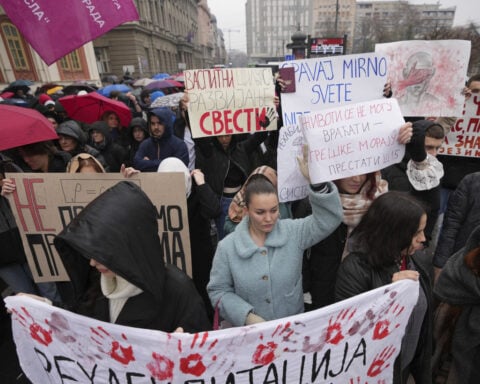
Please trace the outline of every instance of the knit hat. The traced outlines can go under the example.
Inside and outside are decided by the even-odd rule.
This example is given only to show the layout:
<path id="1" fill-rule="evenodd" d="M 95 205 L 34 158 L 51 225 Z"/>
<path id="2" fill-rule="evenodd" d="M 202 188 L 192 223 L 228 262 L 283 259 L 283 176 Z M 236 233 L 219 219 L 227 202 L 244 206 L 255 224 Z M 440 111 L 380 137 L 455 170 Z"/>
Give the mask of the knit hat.
<path id="1" fill-rule="evenodd" d="M 51 97 L 48 95 L 44 93 L 43 93 L 38 96 L 38 100 L 41 105 L 46 105 L 46 102 L 49 101 L 53 101 Z"/>

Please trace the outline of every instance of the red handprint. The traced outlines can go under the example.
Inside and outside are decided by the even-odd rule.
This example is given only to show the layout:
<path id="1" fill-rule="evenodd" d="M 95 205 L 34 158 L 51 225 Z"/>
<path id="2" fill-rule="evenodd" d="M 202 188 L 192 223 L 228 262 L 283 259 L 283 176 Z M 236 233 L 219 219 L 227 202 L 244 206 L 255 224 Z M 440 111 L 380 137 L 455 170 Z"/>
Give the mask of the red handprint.
<path id="1" fill-rule="evenodd" d="M 380 353 L 376 355 L 371 364 L 366 374 L 370 377 L 374 377 L 378 375 L 383 371 L 391 365 L 387 361 L 392 357 L 395 352 L 396 348 L 394 346 L 390 346 L 384 348 Z"/>
<path id="2" fill-rule="evenodd" d="M 121 364 L 128 365 L 130 362 L 135 360 L 132 347 L 131 345 L 123 346 L 117 341 L 101 326 L 97 326 L 96 328 L 91 327 L 92 334 L 91 338 L 98 346 L 98 350 L 103 353 L 109 355 L 113 359 L 121 363 Z M 122 338 L 127 342 L 127 337 L 122 333 Z"/>
<path id="3" fill-rule="evenodd" d="M 341 310 L 334 322 L 333 321 L 333 316 L 330 318 L 329 323 L 327 330 L 326 337 L 326 342 L 331 344 L 338 345 L 339 342 L 344 339 L 343 331 L 344 331 L 348 323 L 352 318 L 356 312 L 356 309 L 353 310 L 349 309 L 344 309 L 346 310 Z M 346 332 L 350 331 L 350 327 Z"/>
<path id="4" fill-rule="evenodd" d="M 173 374 L 174 362 L 168 358 L 157 353 L 153 351 L 152 355 L 153 361 L 147 364 L 147 368 L 150 372 L 153 378 L 160 380 L 168 380 L 173 378 Z"/>
<path id="5" fill-rule="evenodd" d="M 217 360 L 217 355 L 212 351 L 218 342 L 217 338 L 207 344 L 209 335 L 207 331 L 203 333 L 196 333 L 194 336 L 190 346 L 188 355 L 180 358 L 180 371 L 186 374 L 190 374 L 199 377 L 206 371 L 207 367 L 203 362 L 210 359 L 210 364 Z M 184 352 L 180 339 L 177 346 L 180 353 Z"/>
<path id="6" fill-rule="evenodd" d="M 284 325 L 280 324 L 276 327 L 271 336 L 274 340 L 263 343 L 258 345 L 252 357 L 252 362 L 255 364 L 266 365 L 271 363 L 280 353 L 279 349 L 279 343 L 287 342 L 296 343 L 296 340 L 290 340 L 290 337 L 294 334 L 296 334 L 295 330 L 291 327 L 292 325 L 289 321 Z M 297 350 L 290 350 L 287 346 L 281 351 L 286 352 L 294 352 Z M 263 340 L 263 334 L 260 334 L 260 339 Z"/>
<path id="7" fill-rule="evenodd" d="M 379 320 L 375 325 L 372 338 L 375 340 L 382 339 L 390 335 L 392 331 L 390 328 L 391 321 L 402 313 L 405 308 L 399 304 L 395 304 L 393 301 L 390 306 L 384 315 L 391 317 L 385 319 Z M 398 328 L 401 324 L 397 323 L 394 328 Z"/>
<path id="8" fill-rule="evenodd" d="M 260 113 L 259 115 L 257 112 L 256 119 L 256 130 L 266 129 L 270 124 L 272 120 L 276 117 L 276 112 L 274 108 L 269 107 L 267 108 L 263 108 Z"/>
<path id="9" fill-rule="evenodd" d="M 362 378 L 359 376 L 357 376 L 356 379 L 352 378 L 350 378 L 348 384 L 362 384 Z M 379 379 L 376 384 L 386 384 L 386 381 L 383 379 Z M 370 384 L 373 382 L 371 381 L 365 381 L 367 380 L 363 381 L 363 384 Z"/>
<path id="10" fill-rule="evenodd" d="M 25 328 L 29 328 L 30 335 L 33 339 L 44 346 L 48 346 L 52 341 L 52 330 L 48 330 L 44 328 L 38 323 L 35 320 L 30 314 L 25 307 L 21 307 L 23 314 L 19 312 L 12 308 L 12 313 L 16 316 L 15 319 Z M 47 321 L 44 322 L 48 325 Z"/>

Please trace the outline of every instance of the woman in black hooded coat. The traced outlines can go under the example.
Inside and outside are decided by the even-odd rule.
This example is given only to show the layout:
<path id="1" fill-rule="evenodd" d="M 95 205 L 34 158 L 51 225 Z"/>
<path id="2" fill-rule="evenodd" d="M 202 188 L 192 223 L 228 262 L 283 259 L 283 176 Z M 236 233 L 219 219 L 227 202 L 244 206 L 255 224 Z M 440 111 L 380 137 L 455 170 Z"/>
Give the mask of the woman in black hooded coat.
<path id="1" fill-rule="evenodd" d="M 98 265 L 103 266 L 135 288 L 116 315 L 112 316 L 112 300 L 106 297 L 110 295 L 105 290 L 105 275 L 101 275 L 102 293 L 94 302 L 93 309 L 90 313 L 83 313 L 99 320 L 113 322 L 122 325 L 172 332 L 181 327 L 187 332 L 196 332 L 208 330 L 210 326 L 202 300 L 189 277 L 173 265 L 165 265 L 158 233 L 157 213 L 155 207 L 146 195 L 135 183 L 122 181 L 106 191 L 89 204 L 55 239 L 55 245 L 70 277 L 70 282 L 61 284 L 62 297 L 70 308 L 78 311 L 88 289 L 88 282 L 91 271 L 90 264 L 102 272 Z"/>

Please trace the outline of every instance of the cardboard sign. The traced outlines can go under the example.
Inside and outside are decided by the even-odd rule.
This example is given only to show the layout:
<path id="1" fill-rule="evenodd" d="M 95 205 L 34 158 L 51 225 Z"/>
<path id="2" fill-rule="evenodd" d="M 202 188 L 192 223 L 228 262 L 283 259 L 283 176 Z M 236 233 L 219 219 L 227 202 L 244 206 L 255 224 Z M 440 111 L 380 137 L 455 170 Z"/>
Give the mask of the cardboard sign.
<path id="1" fill-rule="evenodd" d="M 171 384 L 202 383 L 324 383 L 341 384 L 350 383 L 375 384 L 392 383 L 394 361 L 400 351 L 402 338 L 412 310 L 418 299 L 419 283 L 409 280 L 401 280 L 318 310 L 290 317 L 248 326 L 194 334 L 180 333 L 167 334 L 162 332 L 121 326 L 83 317 L 24 296 L 7 297 L 5 301 L 12 314 L 13 333 L 21 367 L 32 383 L 63 383 L 67 380 L 72 382 L 91 383 L 167 383 Z"/>
<path id="2" fill-rule="evenodd" d="M 446 135 L 445 140 L 441 148 L 439 149 L 438 154 L 446 155 L 470 157 L 476 157 L 480 158 L 480 95 L 474 95 L 465 102 L 465 106 L 462 115 L 451 128 L 450 132 Z"/>
<path id="3" fill-rule="evenodd" d="M 279 133 L 278 149 L 277 153 L 279 196 L 282 202 L 297 200 L 307 196 L 307 182 L 298 170 L 296 158 L 302 154 L 301 148 L 304 141 L 300 121 L 301 115 L 349 104 L 378 99 L 382 97 L 384 85 L 387 81 L 387 73 L 388 69 L 386 57 L 380 54 L 369 53 L 365 54 L 338 56 L 283 62 L 280 67 L 294 67 L 295 73 L 296 93 L 281 94 L 283 121 L 284 125 Z"/>
<path id="4" fill-rule="evenodd" d="M 309 172 L 312 183 L 319 183 L 376 171 L 401 161 L 405 152 L 405 146 L 398 143 L 397 139 L 400 126 L 405 123 L 395 99 L 382 99 L 373 101 L 349 105 L 302 115 L 300 121 L 309 146 L 310 153 L 309 162 Z"/>
<path id="5" fill-rule="evenodd" d="M 461 93 L 465 83 L 470 55 L 471 42 L 464 40 L 443 40 L 430 41 L 414 40 L 380 44 L 376 44 L 375 51 L 387 55 L 389 64 L 389 72 L 388 76 L 392 84 L 393 96 L 398 99 L 401 110 L 404 116 L 460 116 L 462 109 L 464 97 Z"/>
<path id="6" fill-rule="evenodd" d="M 25 38 L 45 62 L 50 65 L 72 51 L 102 35 L 117 26 L 128 21 L 133 21 L 139 18 L 134 1 L 130 0 L 113 0 L 109 1 L 91 0 L 62 0 L 61 5 L 54 1 L 46 1 L 26 0 L 20 1 L 0 0 L 0 4 L 12 22 L 21 32 Z"/>
<path id="7" fill-rule="evenodd" d="M 85 206 L 108 188 L 125 179 L 119 174 L 20 173 L 9 173 L 5 176 L 14 180 L 17 190 L 8 197 L 20 232 L 30 268 L 36 282 L 63 281 L 70 280 L 53 243 L 55 236 L 62 231 Z M 127 179 L 138 184 L 151 200 L 158 210 L 159 216 L 159 234 L 162 245 L 165 262 L 174 264 L 191 276 L 191 266 L 190 243 L 184 177 L 183 173 L 140 173 Z M 128 223 L 118 223 L 125 226 L 128 231 Z"/>
<path id="8" fill-rule="evenodd" d="M 277 117 L 274 101 L 274 84 L 271 68 L 230 68 L 226 69 L 207 69 L 189 70 L 184 72 L 185 90 L 189 96 L 189 102 L 188 111 L 193 138 L 223 135 L 253 133 L 266 130 L 275 130 Z"/>

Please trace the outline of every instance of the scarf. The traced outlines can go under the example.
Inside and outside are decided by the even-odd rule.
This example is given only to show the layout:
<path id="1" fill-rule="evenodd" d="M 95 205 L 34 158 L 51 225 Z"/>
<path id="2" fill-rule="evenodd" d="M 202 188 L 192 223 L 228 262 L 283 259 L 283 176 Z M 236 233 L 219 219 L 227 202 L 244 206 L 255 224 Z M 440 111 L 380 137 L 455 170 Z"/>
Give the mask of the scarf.
<path id="1" fill-rule="evenodd" d="M 244 215 L 245 200 L 245 186 L 248 182 L 251 177 L 256 174 L 262 174 L 269 179 L 275 188 L 277 188 L 277 175 L 276 171 L 272 168 L 267 166 L 262 166 L 257 168 L 251 173 L 242 187 L 236 194 L 233 198 L 228 210 L 228 215 L 231 221 L 235 223 L 239 223 L 242 219 Z"/>
<path id="2" fill-rule="evenodd" d="M 373 199 L 369 198 L 367 194 L 371 188 L 371 180 L 368 178 L 357 194 L 347 194 L 339 193 L 343 211 L 343 222 L 347 227 L 347 238 L 353 230 L 359 223 L 361 219 L 372 203 L 374 199 L 388 191 L 388 182 L 382 179 L 379 171 L 374 173 L 376 184 L 375 193 L 374 191 Z M 342 260 L 349 253 L 346 244 L 342 256 Z"/>
<path id="3" fill-rule="evenodd" d="M 102 274 L 100 280 L 102 293 L 109 301 L 110 322 L 115 323 L 123 307 L 128 299 L 143 292 L 142 290 L 121 277 L 117 275 L 114 277 L 107 277 Z"/>

